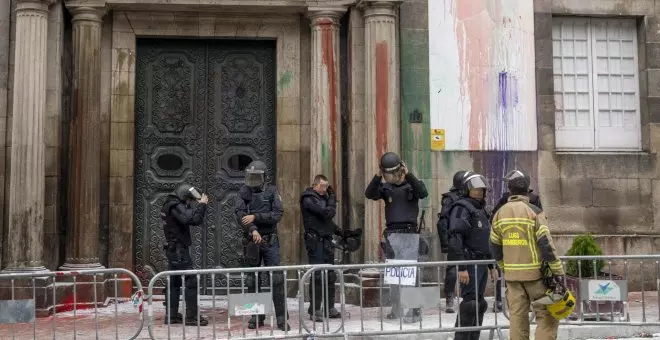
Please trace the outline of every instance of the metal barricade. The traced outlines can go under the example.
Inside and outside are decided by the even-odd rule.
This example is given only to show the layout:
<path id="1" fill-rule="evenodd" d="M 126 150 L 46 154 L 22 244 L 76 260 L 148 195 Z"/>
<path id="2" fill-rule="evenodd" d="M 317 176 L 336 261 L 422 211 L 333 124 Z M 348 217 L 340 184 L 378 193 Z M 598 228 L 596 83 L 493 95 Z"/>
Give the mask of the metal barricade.
<path id="1" fill-rule="evenodd" d="M 142 286 L 137 276 L 128 270 L 117 268 L 103 269 L 72 271 L 9 273 L 0 273 L 0 291 L 4 292 L 0 300 L 0 334 L 2 339 L 56 339 L 60 338 L 75 339 L 107 338 L 114 333 L 113 339 L 137 339 L 143 327 L 142 308 Z M 137 290 L 130 299 L 120 297 L 120 290 L 125 292 L 127 287 Z M 113 303 L 112 320 L 108 320 L 108 310 L 100 307 Z M 126 307 L 133 312 L 126 314 Z M 133 303 L 120 304 L 128 300 Z M 129 287 L 127 279 L 131 281 Z"/>
<path id="2" fill-rule="evenodd" d="M 660 298 L 660 255 L 617 255 L 613 256 L 566 256 L 560 257 L 566 273 L 564 284 L 572 292 L 576 299 L 576 307 L 572 315 L 561 321 L 561 325 L 597 325 L 601 326 L 614 325 L 618 328 L 623 326 L 636 327 L 652 327 L 656 332 L 660 330 L 660 306 L 658 302 Z M 507 306 L 505 302 L 504 315 L 509 318 Z M 530 311 L 530 321 L 534 320 L 534 313 Z M 577 271 L 577 275 L 568 275 L 572 271 Z"/>
<path id="3" fill-rule="evenodd" d="M 296 318 L 301 313 L 290 313 L 288 294 L 291 284 L 301 285 L 300 278 L 305 271 L 311 269 L 311 265 L 294 266 L 231 268 L 224 268 L 197 270 L 166 271 L 158 273 L 150 280 L 147 293 L 148 297 L 148 329 L 151 339 L 186 339 L 186 333 L 195 333 L 197 338 L 204 337 L 235 339 L 265 339 L 300 338 L 306 336 L 301 324 Z M 185 323 L 171 324 L 171 317 L 164 306 L 162 323 L 158 324 L 154 316 L 158 311 L 153 298 L 157 283 L 164 280 L 168 295 L 171 291 L 173 281 L 181 280 L 180 308 L 183 320 L 187 319 L 185 295 L 186 276 L 190 277 L 189 282 L 194 282 L 195 288 L 199 293 L 202 283 L 211 294 L 197 294 L 198 307 L 193 326 Z M 278 331 L 274 314 L 272 294 L 273 290 L 273 275 L 277 276 L 280 272 L 283 276 L 283 288 L 285 296 L 285 311 L 289 318 L 290 330 Z M 246 329 L 249 317 L 255 314 L 269 315 L 263 326 L 269 328 Z M 254 293 L 247 293 L 247 280 L 259 280 Z M 207 326 L 200 325 L 199 315 L 210 313 Z M 216 294 L 217 290 L 225 291 L 225 296 Z M 299 289 L 296 298 L 301 299 Z M 296 272 L 290 276 L 289 272 Z M 190 332 L 190 327 L 195 328 Z"/>
<path id="4" fill-rule="evenodd" d="M 315 290 L 313 286 L 318 279 L 322 285 L 323 300 L 328 294 L 328 290 L 335 287 L 327 287 L 325 280 L 334 270 L 337 274 L 340 311 L 340 317 L 335 320 L 322 317 L 323 325 L 317 326 L 315 320 L 302 322 L 302 327 L 314 338 L 379 336 L 409 334 L 444 333 L 463 331 L 478 331 L 487 330 L 491 340 L 497 333 L 498 338 L 503 339 L 502 330 L 509 327 L 498 323 L 497 313 L 483 316 L 482 326 L 459 327 L 461 315 L 449 316 L 443 312 L 441 305 L 441 292 L 445 270 L 449 266 L 467 265 L 469 270 L 481 270 L 496 263 L 491 260 L 475 261 L 392 263 L 345 265 L 323 265 L 315 266 L 306 272 L 301 279 L 301 297 L 310 296 L 310 303 L 314 300 Z M 387 304 L 396 302 L 388 300 L 385 291 L 399 285 L 399 308 L 413 311 L 405 316 L 402 309 L 398 313 L 398 318 L 388 319 L 384 311 Z M 351 295 L 352 300 L 357 300 L 357 306 L 347 303 L 347 295 Z M 475 307 L 475 320 L 479 319 L 479 300 Z M 301 313 L 305 312 L 303 297 L 299 299 Z M 410 315 L 409 323 L 403 323 L 407 316 Z M 325 315 L 330 307 L 324 305 Z M 355 315 L 359 315 L 359 322 L 354 320 Z M 302 284 L 309 280 L 309 286 Z M 429 282 L 428 277 L 436 278 Z M 309 293 L 304 293 L 307 286 Z M 315 274 L 320 278 L 315 280 Z M 480 288 L 477 281 L 476 288 Z"/>

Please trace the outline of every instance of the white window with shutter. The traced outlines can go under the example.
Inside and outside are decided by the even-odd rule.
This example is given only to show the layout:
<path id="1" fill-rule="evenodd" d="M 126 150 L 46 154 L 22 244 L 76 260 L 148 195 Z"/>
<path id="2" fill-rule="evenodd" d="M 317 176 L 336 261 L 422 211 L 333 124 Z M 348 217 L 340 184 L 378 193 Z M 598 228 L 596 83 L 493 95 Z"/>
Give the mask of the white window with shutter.
<path id="1" fill-rule="evenodd" d="M 641 149 L 641 134 L 639 104 L 639 90 L 636 22 L 632 19 L 569 18 L 555 18 L 553 20 L 553 64 L 555 103 L 556 148 L 560 150 L 575 151 L 633 151 Z"/>

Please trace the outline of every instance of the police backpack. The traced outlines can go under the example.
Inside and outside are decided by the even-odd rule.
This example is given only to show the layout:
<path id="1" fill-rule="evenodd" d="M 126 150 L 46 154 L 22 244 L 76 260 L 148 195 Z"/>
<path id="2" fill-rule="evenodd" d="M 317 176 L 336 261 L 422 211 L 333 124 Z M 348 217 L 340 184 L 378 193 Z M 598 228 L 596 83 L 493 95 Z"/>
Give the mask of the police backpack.
<path id="1" fill-rule="evenodd" d="M 437 229 L 440 240 L 442 253 L 448 253 L 449 241 L 449 214 L 453 206 L 461 197 L 455 192 L 450 192 L 443 194 L 442 200 L 441 211 L 438 215 Z"/>

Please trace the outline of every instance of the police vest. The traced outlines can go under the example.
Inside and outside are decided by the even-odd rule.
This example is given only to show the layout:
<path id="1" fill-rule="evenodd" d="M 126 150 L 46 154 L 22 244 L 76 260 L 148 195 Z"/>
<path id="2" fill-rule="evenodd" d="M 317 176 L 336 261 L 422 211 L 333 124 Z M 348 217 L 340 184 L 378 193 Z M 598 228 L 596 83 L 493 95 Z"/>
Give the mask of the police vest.
<path id="1" fill-rule="evenodd" d="M 441 244 L 441 249 L 443 253 L 447 253 L 448 251 L 449 240 L 448 236 L 449 218 L 449 213 L 454 203 L 458 201 L 460 197 L 457 192 L 451 191 L 444 194 L 441 203 L 441 211 L 438 215 L 437 229 Z"/>
<path id="2" fill-rule="evenodd" d="M 460 206 L 468 210 L 470 217 L 469 223 L 471 228 L 464 240 L 464 245 L 468 251 L 478 258 L 490 254 L 489 241 L 491 225 L 490 218 L 484 209 L 479 209 L 465 200 L 464 198 L 458 201 L 451 207 L 452 211 L 455 207 Z"/>
<path id="3" fill-rule="evenodd" d="M 417 225 L 417 217 L 419 213 L 418 199 L 414 196 L 413 187 L 407 182 L 399 186 L 387 183 L 382 184 L 382 196 L 385 202 L 385 213 L 386 225 L 389 226 L 395 224 L 409 224 L 415 226 Z"/>
<path id="4" fill-rule="evenodd" d="M 260 192 L 251 192 L 250 197 L 242 197 L 246 206 L 248 215 L 259 213 L 271 213 L 273 202 L 275 198 L 276 191 L 273 186 L 268 185 Z M 258 232 L 263 235 L 272 233 L 276 230 L 276 225 L 266 224 L 254 224 L 258 227 Z"/>

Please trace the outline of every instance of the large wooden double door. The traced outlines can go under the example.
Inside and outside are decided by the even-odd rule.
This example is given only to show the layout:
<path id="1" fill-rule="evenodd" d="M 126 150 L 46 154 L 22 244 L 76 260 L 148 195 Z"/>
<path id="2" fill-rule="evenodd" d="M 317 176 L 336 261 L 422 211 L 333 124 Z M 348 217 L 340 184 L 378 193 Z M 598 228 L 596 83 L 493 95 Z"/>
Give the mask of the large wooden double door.
<path id="1" fill-rule="evenodd" d="M 192 256 L 195 268 L 241 267 L 243 250 L 241 230 L 234 219 L 233 202 L 244 176 L 243 169 L 252 160 L 259 159 L 268 164 L 268 178 L 275 179 L 276 84 L 275 41 L 138 39 L 136 62 L 134 206 L 134 252 L 136 270 L 143 280 L 149 280 L 149 266 L 156 271 L 167 270 L 167 264 L 162 247 L 165 242 L 160 211 L 165 196 L 172 192 L 177 185 L 186 182 L 200 188 L 211 197 L 204 224 L 191 229 L 193 241 Z M 225 277 L 218 277 L 216 285 L 226 286 Z"/>

